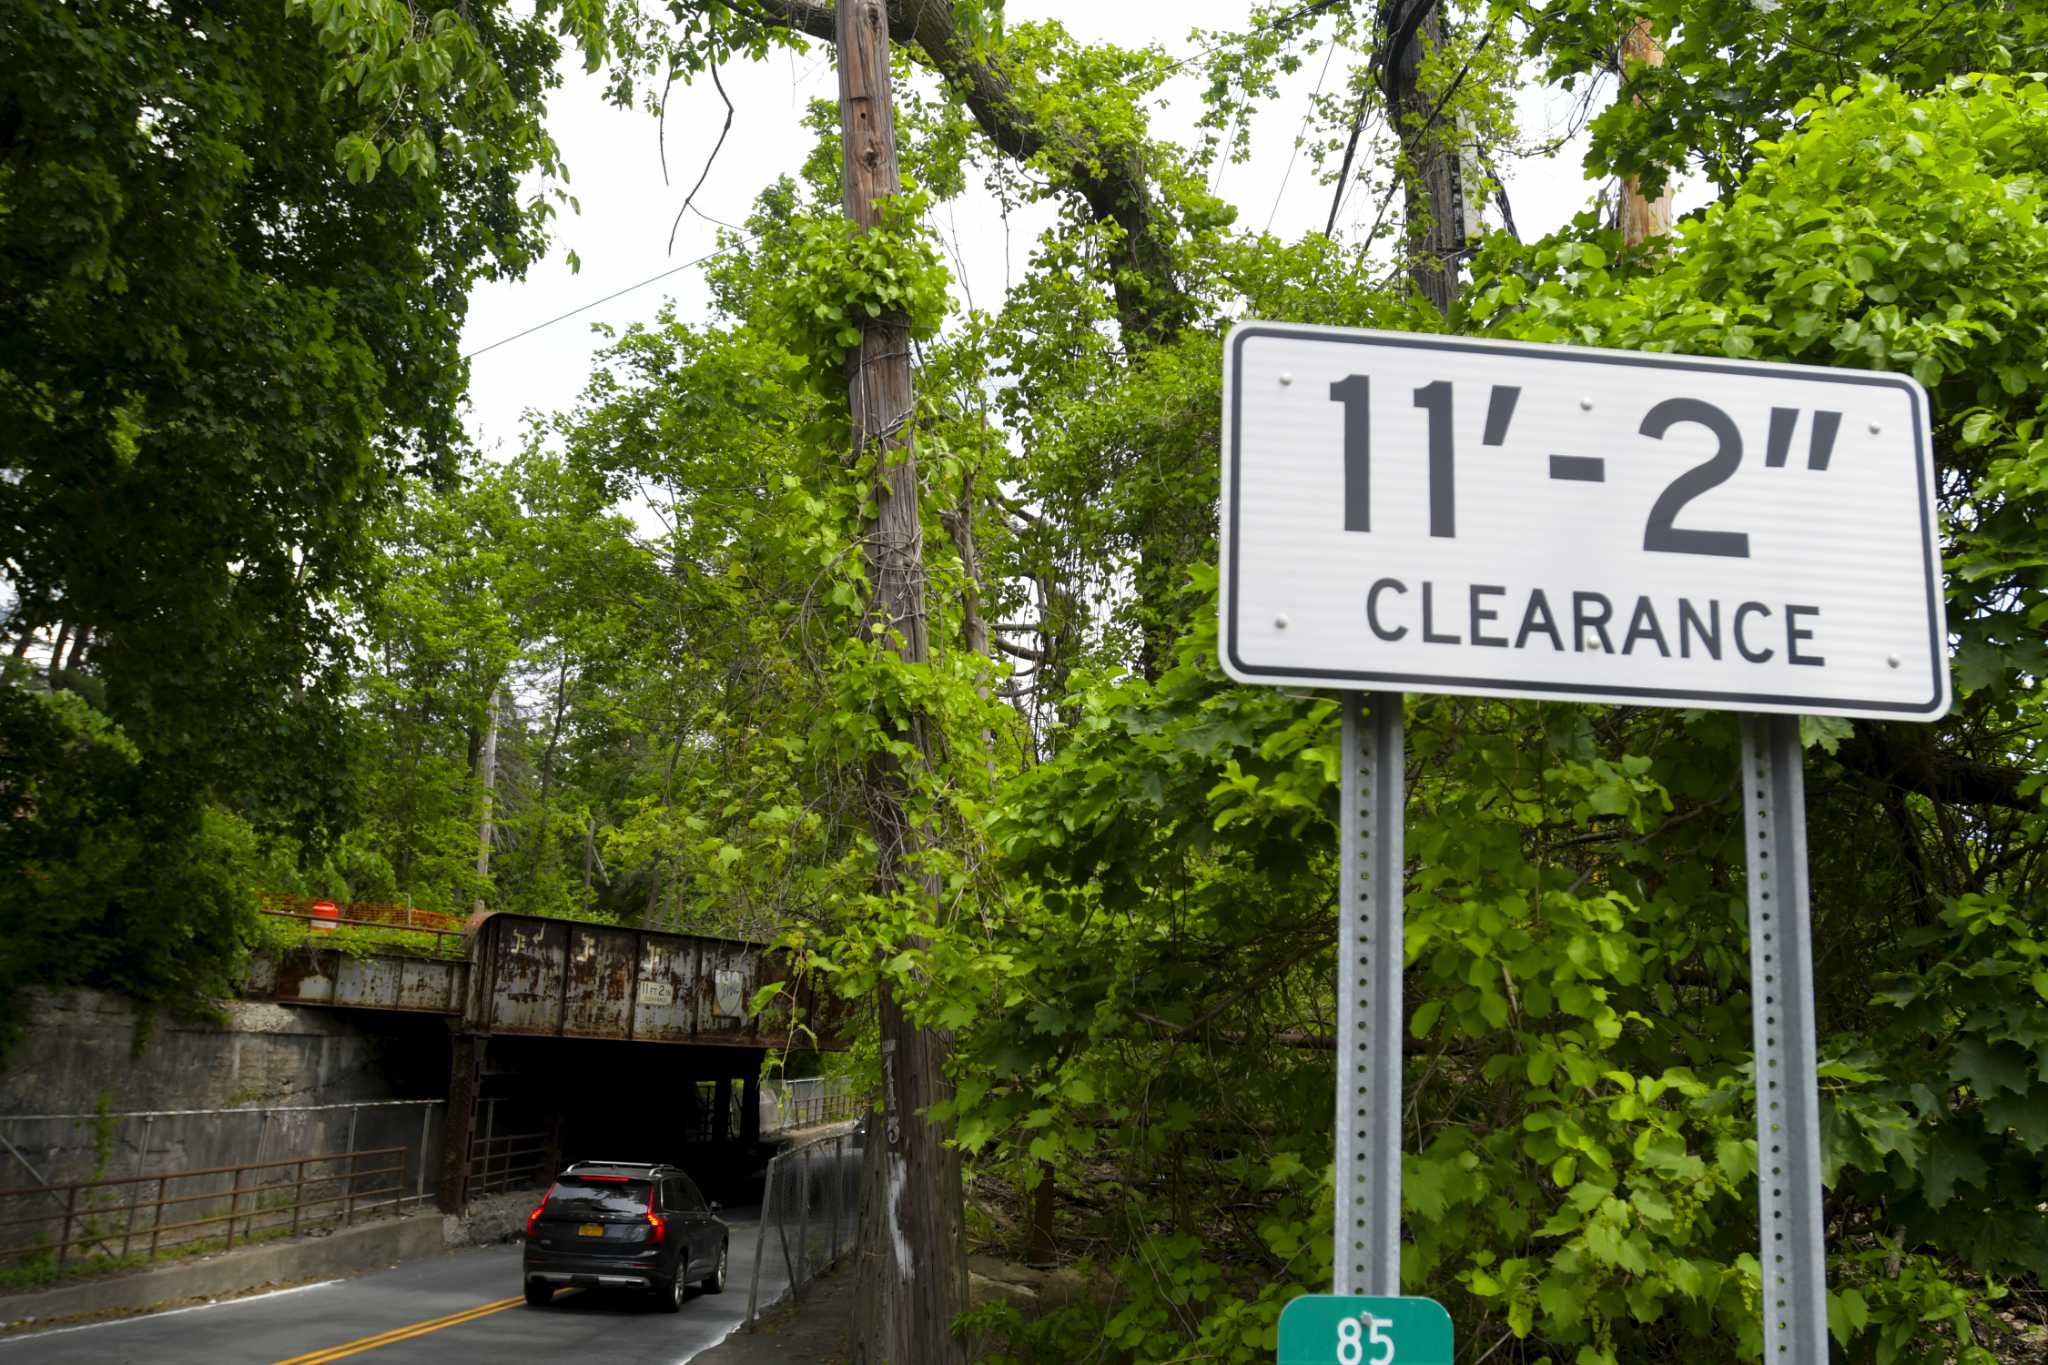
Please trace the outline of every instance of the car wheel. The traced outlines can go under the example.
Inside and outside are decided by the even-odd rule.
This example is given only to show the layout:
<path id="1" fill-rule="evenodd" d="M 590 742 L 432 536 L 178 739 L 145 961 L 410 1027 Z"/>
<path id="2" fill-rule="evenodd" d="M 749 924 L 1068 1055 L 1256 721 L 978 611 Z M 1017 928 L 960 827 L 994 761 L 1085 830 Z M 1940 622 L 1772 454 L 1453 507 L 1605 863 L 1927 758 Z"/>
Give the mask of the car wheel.
<path id="1" fill-rule="evenodd" d="M 728 1256 L 728 1244 L 722 1241 L 712 1273 L 705 1278 L 702 1287 L 707 1293 L 721 1293 L 726 1284 Z"/>
<path id="2" fill-rule="evenodd" d="M 675 1313 L 680 1311 L 686 1296 L 686 1286 L 683 1274 L 683 1267 L 679 1263 L 676 1276 L 664 1284 L 658 1285 L 656 1291 L 656 1306 L 662 1313 Z"/>
<path id="3" fill-rule="evenodd" d="M 552 1286 L 543 1281 L 527 1280 L 524 1286 L 525 1301 L 529 1306 L 540 1307 L 550 1305 L 555 1291 Z"/>

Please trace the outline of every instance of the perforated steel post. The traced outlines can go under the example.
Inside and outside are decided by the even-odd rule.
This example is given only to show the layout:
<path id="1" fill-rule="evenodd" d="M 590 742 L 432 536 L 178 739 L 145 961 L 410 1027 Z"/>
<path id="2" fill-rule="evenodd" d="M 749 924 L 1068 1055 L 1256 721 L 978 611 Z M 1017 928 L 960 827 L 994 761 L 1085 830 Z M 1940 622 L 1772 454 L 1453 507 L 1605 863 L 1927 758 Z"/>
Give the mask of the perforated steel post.
<path id="1" fill-rule="evenodd" d="M 1346 692 L 1343 697 L 1341 797 L 1336 1122 L 1336 1196 L 1334 1294 L 1399 1295 L 1400 1123 L 1402 1104 L 1402 932 L 1404 772 L 1403 694 Z"/>
<path id="2" fill-rule="evenodd" d="M 1799 723 L 1797 716 L 1771 715 L 1744 717 L 1742 760 L 1747 842 L 1760 1204 L 1760 1264 L 1766 1365 L 1815 1365 L 1828 1359 L 1820 1136 L 1818 1114 L 1816 1029 L 1813 1004 L 1808 865 Z"/>

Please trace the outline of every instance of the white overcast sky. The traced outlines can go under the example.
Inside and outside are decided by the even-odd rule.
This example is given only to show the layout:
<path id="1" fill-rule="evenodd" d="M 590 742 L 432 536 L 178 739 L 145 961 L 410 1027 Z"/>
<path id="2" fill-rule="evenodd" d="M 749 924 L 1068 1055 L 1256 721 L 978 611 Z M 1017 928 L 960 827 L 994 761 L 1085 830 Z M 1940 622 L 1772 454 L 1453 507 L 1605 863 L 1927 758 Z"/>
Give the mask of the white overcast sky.
<path id="1" fill-rule="evenodd" d="M 652 319 L 664 298 L 674 297 L 685 317 L 701 316 L 707 296 L 695 267 L 504 345 L 505 338 L 715 249 L 717 228 L 694 214 L 685 216 L 668 246 L 675 215 L 717 138 L 725 109 L 708 80 L 674 87 L 667 106 L 665 185 L 654 117 L 606 104 L 600 80 L 576 72 L 550 101 L 550 123 L 564 156 L 581 212 L 558 217 L 551 252 L 520 282 L 482 284 L 474 293 L 463 339 L 472 361 L 470 428 L 483 450 L 503 459 L 517 444 L 525 412 L 556 412 L 574 404 L 602 342 L 590 325 Z M 818 46 L 721 71 L 737 111 L 732 130 L 695 202 L 711 218 L 740 223 L 760 190 L 777 175 L 797 169 L 811 143 L 799 120 L 807 100 L 835 97 L 836 77 L 829 48 Z M 1324 76 L 1320 57 L 1295 74 L 1256 120 L 1251 161 L 1222 168 L 1218 191 L 1240 209 L 1239 225 L 1271 228 L 1288 240 L 1322 228 L 1330 195 L 1304 153 L 1289 165 L 1309 95 L 1321 78 L 1341 82 L 1343 56 Z M 1008 0 L 1007 20 L 1058 19 L 1078 40 L 1159 46 L 1178 57 L 1194 52 L 1189 31 L 1237 29 L 1245 23 L 1247 0 Z M 938 219 L 958 246 L 967 291 L 982 309 L 999 306 L 1008 269 L 1021 269 L 1040 218 L 1013 213 L 1008 234 L 992 203 L 971 184 L 966 196 Z M 1525 238 L 1553 230 L 1587 205 L 1601 188 L 1581 176 L 1582 139 L 1550 159 L 1503 167 L 1516 222 Z M 1154 132 L 1193 145 L 1200 108 L 1199 67 L 1160 91 Z M 1522 111 L 1526 132 L 1561 131 L 1573 101 L 1563 93 L 1531 90 Z M 1370 218 L 1374 205 L 1361 193 L 1347 206 L 1349 216 Z M 581 259 L 580 275 L 566 264 L 572 249 Z"/>

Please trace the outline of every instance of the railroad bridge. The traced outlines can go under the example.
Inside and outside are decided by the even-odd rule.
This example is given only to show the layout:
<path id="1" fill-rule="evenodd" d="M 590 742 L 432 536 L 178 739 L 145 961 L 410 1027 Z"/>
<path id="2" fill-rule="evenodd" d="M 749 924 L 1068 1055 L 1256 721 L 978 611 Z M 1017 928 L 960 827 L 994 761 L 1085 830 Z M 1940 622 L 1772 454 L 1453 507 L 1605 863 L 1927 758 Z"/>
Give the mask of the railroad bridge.
<path id="1" fill-rule="evenodd" d="M 251 999 L 351 1011 L 390 1040 L 390 1069 L 401 1088 L 446 1094 L 440 1194 L 443 1209 L 459 1210 L 470 1197 L 519 1184 L 570 1159 L 673 1159 L 741 1185 L 760 1154 L 760 1076 L 768 1053 L 841 1049 L 842 1010 L 808 980 L 794 979 L 787 953 L 751 942 L 509 914 L 492 914 L 467 934 L 432 929 L 445 949 L 432 957 L 358 950 L 310 932 L 305 946 L 259 957 L 244 993 Z M 782 986 L 756 1013 L 750 1008 L 764 987 Z M 445 1090 L 434 1075 L 445 1057 Z"/>

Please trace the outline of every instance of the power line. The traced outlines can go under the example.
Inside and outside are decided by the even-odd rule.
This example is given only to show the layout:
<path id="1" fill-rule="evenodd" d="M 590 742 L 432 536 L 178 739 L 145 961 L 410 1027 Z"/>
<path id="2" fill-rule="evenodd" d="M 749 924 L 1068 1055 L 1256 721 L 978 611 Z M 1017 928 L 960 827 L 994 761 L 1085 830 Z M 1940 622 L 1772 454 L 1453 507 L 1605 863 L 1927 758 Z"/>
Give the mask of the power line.
<path id="1" fill-rule="evenodd" d="M 736 247 L 750 244 L 756 237 L 749 235 L 706 254 L 493 342 L 465 354 L 463 359 L 472 359 L 680 272 L 702 264 Z M 1282 26 L 1330 7 L 1334 0 L 1309 0 L 1305 4 L 1277 19 L 1274 26 Z M 1175 73 L 1203 57 L 1222 49 L 1226 44 L 1203 48 L 1169 68 L 1169 73 Z M 1308 123 L 1306 114 L 1279 191 L 1283 194 Z M 1326 59 L 1314 93 L 1319 94 L 1329 69 L 1331 53 Z M 686 199 L 685 208 L 714 223 L 690 202 Z M 1279 198 L 1277 194 L 1272 212 L 1277 213 Z M 1273 217 L 1269 214 L 1268 231 Z"/>
<path id="2" fill-rule="evenodd" d="M 1338 45 L 1334 38 L 1326 52 L 1325 62 L 1294 142 L 1288 163 L 1271 209 L 1265 230 L 1270 230 L 1288 182 L 1314 111 L 1314 100 L 1319 96 Z"/>
<path id="3" fill-rule="evenodd" d="M 673 275 L 700 265 L 737 247 L 749 244 L 755 239 L 750 236 L 740 240 L 731 241 L 709 253 L 651 276 L 513 334 L 487 344 L 464 355 L 463 359 L 470 359 L 539 331 Z"/>

